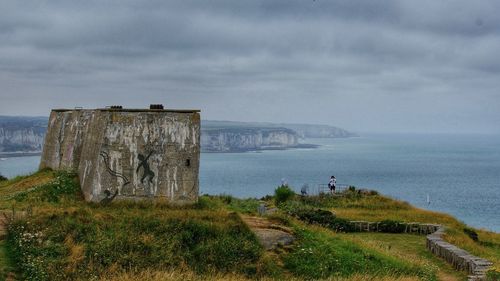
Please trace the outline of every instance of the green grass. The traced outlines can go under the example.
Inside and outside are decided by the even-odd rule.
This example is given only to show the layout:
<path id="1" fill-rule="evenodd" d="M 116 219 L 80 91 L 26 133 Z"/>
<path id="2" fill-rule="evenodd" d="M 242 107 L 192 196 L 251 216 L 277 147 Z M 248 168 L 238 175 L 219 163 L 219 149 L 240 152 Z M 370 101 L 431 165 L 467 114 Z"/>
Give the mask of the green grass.
<path id="1" fill-rule="evenodd" d="M 38 204 L 36 212 L 10 225 L 8 240 L 13 249 L 11 258 L 19 266 L 24 278 L 32 280 L 61 280 L 88 279 L 128 270 L 140 272 L 149 268 L 165 269 L 186 268 L 196 273 L 225 272 L 237 272 L 243 274 L 256 275 L 259 261 L 262 255 L 262 249 L 254 235 L 235 213 L 214 207 L 217 202 L 207 202 L 212 208 L 206 208 L 202 203 L 189 206 L 173 206 L 159 202 L 117 202 L 108 206 L 84 203 L 75 191 L 78 186 L 71 174 L 59 172 L 53 181 L 15 194 L 12 198 L 20 204 Z"/>
<path id="2" fill-rule="evenodd" d="M 15 267 L 11 259 L 9 259 L 7 252 L 6 242 L 4 241 L 0 241 L 0 280 L 5 280 L 10 271 L 12 273 L 15 269 Z"/>
<path id="3" fill-rule="evenodd" d="M 32 280 L 58 280 L 87 279 L 125 271 L 138 272 L 152 268 L 167 270 L 181 268 L 185 268 L 197 274 L 219 272 L 234 272 L 255 277 L 261 264 L 262 249 L 254 235 L 235 213 L 230 209 L 250 209 L 249 205 L 255 204 L 255 200 L 236 200 L 225 204 L 222 199 L 203 198 L 198 204 L 184 206 L 174 206 L 158 201 L 134 202 L 115 202 L 107 207 L 83 202 L 75 176 L 70 173 L 50 173 L 51 181 L 29 186 L 22 184 L 23 188 L 14 189 L 10 186 L 30 179 L 24 178 L 5 186 L 4 192 L 10 191 L 8 203 L 19 210 L 34 208 L 25 218 L 16 220 L 9 228 L 8 244 L 12 245 L 11 261 L 17 264 L 24 278 Z M 48 174 L 37 174 L 30 178 L 46 178 Z M 229 208 L 220 208 L 225 205 Z"/>
<path id="4" fill-rule="evenodd" d="M 409 262 L 403 261 L 375 250 L 363 247 L 348 240 L 319 229 L 310 229 L 298 227 L 296 231 L 298 242 L 297 246 L 287 255 L 284 258 L 285 267 L 291 272 L 307 279 L 313 279 L 326 278 L 334 276 L 347 277 L 356 273 L 367 274 L 374 277 L 380 277 L 387 276 L 396 277 L 404 275 L 417 276 L 425 280 L 436 280 L 434 268 L 426 266 L 419 266 L 413 265 Z"/>
<path id="5" fill-rule="evenodd" d="M 16 201 L 11 199 L 16 195 L 27 191 L 39 186 L 43 185 L 53 180 L 55 173 L 47 170 L 37 172 L 31 175 L 23 176 L 19 176 L 9 180 L 0 182 L 0 209 L 11 209 L 12 207 L 16 207 Z M 24 208 L 26 204 L 21 204 Z"/>
<path id="6" fill-rule="evenodd" d="M 10 227 L 9 243 L 14 245 L 14 258 L 27 279 L 48 280 L 67 280 L 79 278 L 85 279 L 104 274 L 112 270 L 122 270 L 131 269 L 139 271 L 149 268 L 173 268 L 185 266 L 196 272 L 229 272 L 236 271 L 249 274 L 256 274 L 256 264 L 261 255 L 261 249 L 254 236 L 235 214 L 214 211 L 137 208 L 123 210 L 114 208 L 100 208 L 96 207 L 79 209 L 71 212 L 54 212 L 18 221 Z"/>
<path id="7" fill-rule="evenodd" d="M 339 233 L 335 235 L 341 239 L 350 241 L 366 249 L 371 249 L 396 258 L 399 260 L 404 261 L 423 267 L 430 268 L 436 272 L 441 277 L 454 278 L 460 280 L 465 280 L 466 276 L 465 272 L 458 272 L 453 269 L 451 265 L 447 264 L 444 260 L 438 258 L 430 253 L 426 248 L 426 240 L 425 236 L 409 234 L 372 233 Z"/>
<path id="8" fill-rule="evenodd" d="M 240 218 L 239 214 L 256 215 L 259 204 L 274 205 L 274 197 L 268 197 L 265 201 L 254 199 L 239 199 L 228 195 L 214 196 L 200 196 L 198 204 L 175 206 L 158 200 L 137 202 L 117 201 L 105 206 L 84 202 L 75 175 L 70 173 L 45 171 L 26 177 L 21 177 L 0 183 L 0 209 L 14 209 L 25 212 L 26 216 L 10 225 L 8 240 L 0 243 L 0 278 L 16 268 L 20 273 L 20 277 L 30 280 L 83 280 L 104 278 L 110 280 L 175 280 L 180 276 L 187 280 L 211 280 L 284 279 L 293 280 L 327 278 L 334 280 L 455 280 L 463 280 L 464 274 L 455 273 L 448 264 L 430 254 L 425 248 L 425 237 L 416 235 L 372 233 L 336 233 L 325 228 L 302 223 L 287 214 L 288 208 L 313 210 L 319 208 L 333 211 L 340 219 L 378 221 L 389 219 L 410 222 L 440 223 L 450 227 L 445 238 L 476 255 L 493 260 L 497 266 L 500 259 L 500 234 L 477 230 L 480 241 L 474 242 L 462 230 L 465 225 L 448 215 L 415 208 L 408 204 L 375 194 L 360 194 L 352 192 L 343 197 L 291 197 L 272 218 L 273 223 L 287 225 L 294 229 L 297 240 L 292 246 L 280 248 L 274 252 L 264 252 L 254 235 Z M 6 253 L 6 242 L 10 249 Z"/>
<path id="9" fill-rule="evenodd" d="M 298 200 L 294 203 L 299 206 L 307 206 L 327 209 L 333 211 L 338 217 L 351 220 L 378 221 L 389 220 L 407 222 L 413 222 L 439 224 L 443 225 L 447 227 L 447 233 L 444 237 L 445 240 L 462 248 L 477 256 L 488 259 L 493 262 L 496 268 L 500 268 L 500 234 L 480 229 L 470 228 L 478 233 L 479 238 L 479 242 L 474 241 L 462 230 L 468 226 L 450 215 L 417 208 L 405 202 L 398 201 L 378 194 L 359 194 L 356 192 L 346 192 L 345 196 L 338 197 L 334 197 L 327 195 L 304 198 L 299 202 Z"/>
<path id="10" fill-rule="evenodd" d="M 259 205 L 264 202 L 254 198 L 241 199 L 228 195 L 223 194 L 218 196 L 204 195 L 199 198 L 198 204 L 206 208 L 217 209 L 223 208 L 232 211 L 240 213 L 249 214 L 256 214 Z"/>
<path id="11" fill-rule="evenodd" d="M 78 199 L 81 195 L 80 188 L 76 178 L 76 175 L 70 172 L 61 171 L 61 172 L 54 172 L 55 177 L 54 179 L 46 183 L 35 186 L 25 190 L 21 190 L 9 197 L 16 202 L 21 202 L 33 205 L 34 204 L 40 204 L 41 202 L 58 203 L 64 200 Z"/>

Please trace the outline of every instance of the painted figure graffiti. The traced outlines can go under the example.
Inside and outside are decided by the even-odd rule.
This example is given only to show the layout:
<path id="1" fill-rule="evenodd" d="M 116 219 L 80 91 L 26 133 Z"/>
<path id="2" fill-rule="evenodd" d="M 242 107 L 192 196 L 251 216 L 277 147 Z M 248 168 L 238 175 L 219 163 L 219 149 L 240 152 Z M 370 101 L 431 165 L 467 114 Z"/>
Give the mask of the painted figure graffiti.
<path id="1" fill-rule="evenodd" d="M 127 177 L 122 174 L 115 171 L 111 169 L 109 161 L 109 156 L 107 152 L 101 151 L 100 156 L 102 157 L 105 164 L 105 166 L 109 174 L 115 177 L 122 178 L 124 182 L 122 186 L 124 186 L 130 183 L 130 182 Z"/>
<path id="2" fill-rule="evenodd" d="M 105 198 L 100 201 L 100 203 L 104 205 L 107 204 L 111 203 L 113 200 L 118 194 L 118 188 L 112 196 L 111 193 L 109 190 L 105 190 L 104 192 L 106 196 Z"/>
<path id="3" fill-rule="evenodd" d="M 101 151 L 100 154 L 104 162 L 106 169 L 110 175 L 115 177 L 120 178 L 123 180 L 122 188 L 127 185 L 131 183 L 130 182 L 127 177 L 122 174 L 117 172 L 112 169 L 109 160 L 109 156 L 107 152 Z M 116 189 L 114 194 L 111 197 L 111 193 L 109 190 L 105 190 L 104 192 L 106 196 L 105 198 L 101 200 L 101 204 L 106 204 L 111 203 L 116 196 L 118 195 L 119 191 L 120 190 Z"/>
<path id="4" fill-rule="evenodd" d="M 143 173 L 140 182 L 143 183 L 146 178 L 148 182 L 152 184 L 153 183 L 153 179 L 155 175 L 153 171 L 151 171 L 150 167 L 147 161 L 150 157 L 152 155 L 153 151 L 151 151 L 146 157 L 142 154 L 138 154 L 138 158 L 140 162 L 136 170 L 137 174 L 142 167 L 143 169 Z"/>

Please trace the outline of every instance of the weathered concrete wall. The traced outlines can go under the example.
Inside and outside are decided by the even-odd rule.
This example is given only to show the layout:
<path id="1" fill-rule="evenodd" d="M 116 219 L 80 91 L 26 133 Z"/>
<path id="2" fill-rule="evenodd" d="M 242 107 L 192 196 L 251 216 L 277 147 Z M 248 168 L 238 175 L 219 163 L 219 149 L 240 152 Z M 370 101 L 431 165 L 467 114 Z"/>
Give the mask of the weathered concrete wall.
<path id="1" fill-rule="evenodd" d="M 117 198 L 130 198 L 163 197 L 173 202 L 183 203 L 197 201 L 199 185 L 198 181 L 200 144 L 200 117 L 197 111 L 143 110 L 102 110 L 55 110 L 51 114 L 40 168 L 49 167 L 53 169 L 72 169 L 78 172 L 83 193 L 87 201 L 99 201 L 107 197 L 106 190 L 111 194 L 117 193 Z"/>
<path id="2" fill-rule="evenodd" d="M 41 158 L 40 169 L 49 168 L 56 170 L 61 169 L 68 169 L 75 170 L 78 168 L 83 142 L 86 136 L 85 132 L 87 131 L 90 117 L 94 112 L 90 110 L 53 110 L 50 115 L 49 120 L 47 133 L 45 137 L 44 145 Z"/>

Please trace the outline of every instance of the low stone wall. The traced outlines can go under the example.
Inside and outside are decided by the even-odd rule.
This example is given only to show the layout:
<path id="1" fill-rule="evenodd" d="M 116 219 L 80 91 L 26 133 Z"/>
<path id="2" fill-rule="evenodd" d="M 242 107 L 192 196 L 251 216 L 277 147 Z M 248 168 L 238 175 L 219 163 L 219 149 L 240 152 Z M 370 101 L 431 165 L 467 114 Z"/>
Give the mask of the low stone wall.
<path id="1" fill-rule="evenodd" d="M 430 234 L 435 232 L 439 229 L 440 225 L 433 224 L 411 223 L 398 223 L 398 225 L 403 230 L 399 233 L 411 233 L 425 235 Z M 350 221 L 356 231 L 363 232 L 384 232 L 380 228 L 382 222 L 355 221 Z"/>
<path id="2" fill-rule="evenodd" d="M 410 233 L 423 235 L 427 235 L 427 249 L 437 256 L 442 258 L 452 265 L 455 269 L 468 272 L 469 276 L 468 281 L 485 280 L 485 275 L 492 265 L 492 262 L 472 255 L 466 251 L 458 247 L 443 240 L 442 236 L 444 233 L 444 227 L 440 225 L 436 224 L 408 223 L 398 223 L 398 227 L 402 230 L 400 233 Z M 363 232 L 385 232 L 379 228 L 383 222 L 355 221 L 350 221 L 356 231 Z"/>
<path id="3" fill-rule="evenodd" d="M 442 235 L 444 234 L 444 228 L 440 227 L 437 231 L 427 236 L 427 247 L 433 254 L 442 258 L 452 265 L 455 269 L 460 270 L 467 271 L 470 275 L 468 279 L 469 281 L 478 280 L 485 280 L 485 274 L 492 265 L 490 261 L 474 256 L 464 250 L 459 248 L 454 245 L 447 242 L 442 239 Z"/>

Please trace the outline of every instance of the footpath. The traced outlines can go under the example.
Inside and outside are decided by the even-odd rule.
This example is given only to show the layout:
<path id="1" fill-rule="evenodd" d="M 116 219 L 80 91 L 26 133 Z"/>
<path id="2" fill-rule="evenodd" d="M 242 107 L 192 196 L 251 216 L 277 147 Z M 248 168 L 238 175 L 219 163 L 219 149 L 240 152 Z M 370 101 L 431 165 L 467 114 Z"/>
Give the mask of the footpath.
<path id="1" fill-rule="evenodd" d="M 12 212 L 4 211 L 0 211 L 0 280 L 11 281 L 16 281 L 16 275 L 12 272 L 7 259 L 5 251 L 5 240 L 7 233 L 7 227 L 9 220 L 9 212 L 12 217 Z"/>

